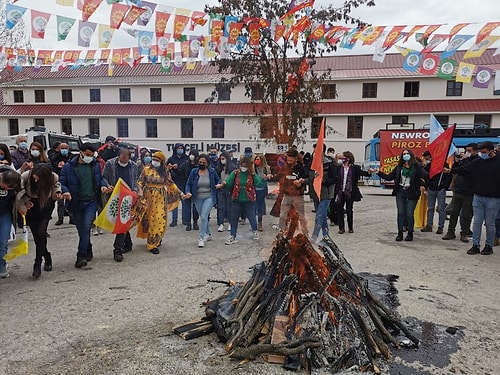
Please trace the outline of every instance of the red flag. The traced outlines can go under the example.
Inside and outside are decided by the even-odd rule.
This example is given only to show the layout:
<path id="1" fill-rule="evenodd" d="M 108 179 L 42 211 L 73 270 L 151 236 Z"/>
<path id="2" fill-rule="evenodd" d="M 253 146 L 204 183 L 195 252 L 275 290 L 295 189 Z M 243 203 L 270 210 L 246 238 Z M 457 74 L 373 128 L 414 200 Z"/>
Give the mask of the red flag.
<path id="1" fill-rule="evenodd" d="M 318 142 L 316 144 L 315 151 L 313 157 L 311 166 L 311 170 L 315 171 L 315 175 L 313 183 L 314 190 L 316 193 L 319 199 L 321 195 L 321 188 L 323 177 L 323 155 L 324 141 L 325 123 L 324 116 L 320 126 L 318 138 Z"/>
<path id="2" fill-rule="evenodd" d="M 431 154 L 432 160 L 431 167 L 429 173 L 430 178 L 442 172 L 444 166 L 447 159 L 448 153 L 452 140 L 455 128 L 455 124 L 450 126 L 442 133 L 432 142 L 428 145 L 428 150 Z"/>

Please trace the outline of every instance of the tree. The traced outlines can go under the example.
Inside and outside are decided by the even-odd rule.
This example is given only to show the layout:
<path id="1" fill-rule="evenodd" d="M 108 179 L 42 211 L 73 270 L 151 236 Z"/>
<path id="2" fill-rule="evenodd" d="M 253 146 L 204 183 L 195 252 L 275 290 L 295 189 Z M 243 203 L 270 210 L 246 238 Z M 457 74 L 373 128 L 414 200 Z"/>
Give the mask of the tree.
<path id="1" fill-rule="evenodd" d="M 321 111 L 320 102 L 322 85 L 331 79 L 330 70 L 315 70 L 316 57 L 336 51 L 336 45 L 340 39 L 332 37 L 343 31 L 334 23 L 342 22 L 355 24 L 360 28 L 366 26 L 363 22 L 350 16 L 351 9 L 362 5 L 371 6 L 375 5 L 373 0 L 347 0 L 340 8 L 334 8 L 331 4 L 328 8 L 312 9 L 314 1 L 300 0 L 291 3 L 307 6 L 294 12 L 288 0 L 218 0 L 219 6 L 207 6 L 205 10 L 210 16 L 212 25 L 214 20 L 227 21 L 229 16 L 235 25 L 241 23 L 238 41 L 234 44 L 228 43 L 228 58 L 218 58 L 213 63 L 224 76 L 217 85 L 208 101 L 214 101 L 221 89 L 231 90 L 240 85 L 244 85 L 245 95 L 252 100 L 254 116 L 248 121 L 259 128 L 265 122 L 266 131 L 260 128 L 261 134 L 277 143 L 290 145 L 304 143 L 308 129 L 304 120 L 317 116 Z M 325 39 L 328 34 L 333 38 Z"/>

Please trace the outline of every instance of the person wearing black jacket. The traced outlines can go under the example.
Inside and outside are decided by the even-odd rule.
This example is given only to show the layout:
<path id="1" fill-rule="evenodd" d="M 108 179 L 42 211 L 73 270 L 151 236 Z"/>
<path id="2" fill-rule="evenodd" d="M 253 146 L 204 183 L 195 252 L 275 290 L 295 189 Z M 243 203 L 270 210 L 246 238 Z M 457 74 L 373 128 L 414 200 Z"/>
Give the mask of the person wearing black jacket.
<path id="1" fill-rule="evenodd" d="M 169 157 L 167 161 L 167 166 L 170 171 L 172 179 L 179 189 L 184 190 L 186 185 L 182 186 L 182 177 L 179 171 L 180 166 L 189 160 L 189 158 L 185 151 L 185 145 L 181 143 L 175 143 L 172 156 Z M 173 227 L 177 226 L 178 220 L 178 208 L 175 208 L 172 212 L 172 220 L 169 227 Z M 182 210 L 186 209 L 186 204 L 184 200 L 181 200 Z M 187 225 L 187 222 L 182 224 Z"/>
<path id="2" fill-rule="evenodd" d="M 58 147 L 60 149 L 56 152 L 50 158 L 50 162 L 52 166 L 53 172 L 60 176 L 61 171 L 64 165 L 70 160 L 73 155 L 69 152 L 69 148 L 68 144 L 64 143 L 60 143 Z M 56 226 L 62 225 L 63 223 L 65 211 L 65 200 L 61 199 L 57 201 L 57 211 L 58 219 L 55 223 Z M 74 224 L 74 222 L 70 216 L 70 224 Z"/>
<path id="3" fill-rule="evenodd" d="M 438 227 L 436 233 L 438 234 L 442 234 L 446 218 L 446 192 L 450 185 L 452 178 L 450 174 L 439 173 L 426 181 L 426 190 L 423 194 L 427 194 L 428 201 L 427 214 L 427 223 L 425 227 L 420 230 L 423 232 L 432 232 L 433 228 L 433 222 L 436 204 L 437 200 L 438 220 Z M 422 156 L 425 167 L 423 168 L 429 173 L 432 162 L 432 156 L 429 151 L 425 151 Z M 449 164 L 445 163 L 443 168 L 449 168 Z"/>
<path id="4" fill-rule="evenodd" d="M 394 186 L 392 195 L 396 197 L 398 234 L 395 241 L 403 241 L 403 228 L 407 223 L 408 232 L 405 241 L 413 241 L 414 223 L 414 211 L 421 192 L 425 191 L 425 182 L 428 178 L 428 174 L 420 164 L 416 160 L 412 150 L 407 148 L 403 149 L 397 166 L 391 172 L 387 174 L 377 169 L 374 170 L 378 176 L 389 181 L 394 181 Z"/>
<path id="5" fill-rule="evenodd" d="M 449 205 L 449 215 L 450 215 L 447 233 L 441 238 L 444 240 L 456 239 L 455 231 L 459 216 L 461 217 L 460 224 L 461 229 L 460 236 L 460 240 L 466 243 L 469 241 L 468 236 L 473 215 L 472 201 L 474 190 L 474 181 L 471 175 L 466 176 L 454 175 L 453 180 L 451 185 L 453 193 L 452 199 Z M 454 162 L 453 168 L 458 168 L 466 165 L 478 158 L 477 153 L 477 143 L 470 143 L 465 148 L 465 155 Z"/>
<path id="6" fill-rule="evenodd" d="M 473 245 L 466 253 L 470 255 L 481 253 L 483 255 L 489 255 L 493 253 L 493 248 L 495 233 L 495 220 L 497 213 L 500 208 L 500 156 L 495 152 L 493 143 L 488 141 L 478 144 L 479 158 L 466 165 L 451 169 L 451 173 L 464 176 L 471 175 L 474 182 L 474 194 L 472 203 L 474 216 L 473 219 Z M 480 251 L 480 245 L 482 226 L 484 222 L 486 229 L 486 239 L 484 248 Z M 445 169 L 444 172 L 450 172 L 450 169 Z"/>

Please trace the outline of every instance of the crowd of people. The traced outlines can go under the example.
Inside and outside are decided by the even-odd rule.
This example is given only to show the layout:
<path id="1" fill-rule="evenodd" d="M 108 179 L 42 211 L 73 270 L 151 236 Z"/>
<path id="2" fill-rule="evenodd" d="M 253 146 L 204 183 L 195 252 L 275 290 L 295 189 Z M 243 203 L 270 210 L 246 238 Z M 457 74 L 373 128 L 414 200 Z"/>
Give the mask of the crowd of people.
<path id="1" fill-rule="evenodd" d="M 78 155 L 72 155 L 66 143 L 55 144 L 47 154 L 40 143 L 34 142 L 29 145 L 25 136 L 19 135 L 15 151 L 0 143 L 0 278 L 8 277 L 7 265 L 3 257 L 7 252 L 11 227 L 18 225 L 20 216 L 24 216 L 33 236 L 36 249 L 32 275 L 40 278 L 42 265 L 45 271 L 52 271 L 52 257 L 47 247 L 47 228 L 54 212 L 58 216 L 55 225 L 63 225 L 65 216 L 75 225 L 79 236 L 75 268 L 85 267 L 93 258 L 91 235 L 97 213 L 101 211 L 120 178 L 138 197 L 134 217 L 138 238 L 146 239 L 146 249 L 157 255 L 168 226 L 175 227 L 179 222 L 179 205 L 181 210 L 180 220 L 186 231 L 198 230 L 198 247 L 203 248 L 212 238 L 210 222 L 213 216 L 218 232 L 229 231 L 226 246 L 238 243 L 238 226 L 248 221 L 252 231 L 252 239 L 258 241 L 264 228 L 263 217 L 266 213 L 269 180 L 277 182 L 279 194 L 270 214 L 280 218 L 276 229 L 287 231 L 292 211 L 297 215 L 301 232 L 314 243 L 328 235 L 331 225 L 338 225 L 338 234 L 354 233 L 353 204 L 363 199 L 357 183 L 361 177 L 376 173 L 384 179 L 394 181 L 397 212 L 397 241 L 413 241 L 414 213 L 418 200 L 425 196 L 428 202 L 426 222 L 421 232 L 433 232 L 436 203 L 438 214 L 437 234 L 444 234 L 446 213 L 450 215 L 449 226 L 442 240 L 453 240 L 459 218 L 461 227 L 460 240 L 467 243 L 471 231 L 474 243 L 468 254 L 492 254 L 494 245 L 498 245 L 500 234 L 500 154 L 490 142 L 468 145 L 464 154 L 456 155 L 453 165 L 444 164 L 439 175 L 429 178 L 432 155 L 427 151 L 418 159 L 410 149 L 403 149 L 397 167 L 387 174 L 375 169 L 364 171 L 357 165 L 352 152 L 335 153 L 333 148 L 304 153 L 292 147 L 278 160 L 276 169 L 272 171 L 264 153 L 254 153 L 251 147 L 246 147 L 238 160 L 232 154 L 212 148 L 205 155 L 194 149 L 187 150 L 182 143 L 175 144 L 172 155 L 168 157 L 161 151 L 151 152 L 145 148 L 139 151 L 117 147 L 116 138 L 108 136 L 104 145 L 98 149 L 91 143 L 82 144 Z M 119 263 L 133 247 L 132 234 L 128 231 L 116 234 L 113 244 L 113 259 Z M 305 194 L 307 190 L 314 204 L 315 217 L 311 236 L 305 212 Z M 321 152 L 322 176 L 320 192 L 315 192 L 314 181 L 320 173 L 311 167 L 316 152 Z M 484 222 L 486 229 L 486 246 L 480 250 L 481 229 Z M 446 192 L 451 187 L 454 199 L 446 206 Z M 94 234 L 100 233 L 96 226 Z M 167 216 L 170 211 L 170 224 Z"/>

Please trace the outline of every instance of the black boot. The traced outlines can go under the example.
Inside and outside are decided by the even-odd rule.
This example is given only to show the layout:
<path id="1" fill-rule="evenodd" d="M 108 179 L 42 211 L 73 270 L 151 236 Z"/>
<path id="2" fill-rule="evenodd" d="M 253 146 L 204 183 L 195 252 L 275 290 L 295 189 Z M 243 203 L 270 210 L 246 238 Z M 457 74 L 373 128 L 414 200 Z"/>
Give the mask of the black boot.
<path id="1" fill-rule="evenodd" d="M 45 260 L 44 265 L 44 270 L 48 272 L 51 271 L 52 271 L 52 261 L 51 254 L 50 252 L 46 252 L 44 256 Z"/>
<path id="2" fill-rule="evenodd" d="M 409 231 L 405 239 L 405 241 L 413 241 L 413 232 L 411 232 Z"/>
<path id="3" fill-rule="evenodd" d="M 41 276 L 41 260 L 35 260 L 35 263 L 34 263 L 32 276 L 37 278 Z"/>
<path id="4" fill-rule="evenodd" d="M 403 231 L 398 231 L 398 234 L 395 240 L 399 242 L 403 240 Z"/>

